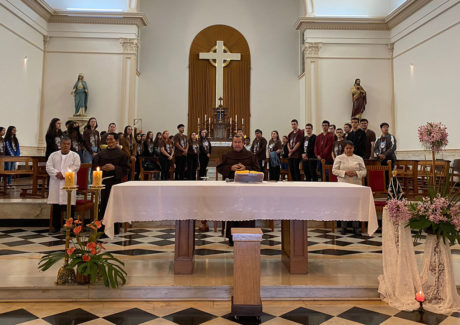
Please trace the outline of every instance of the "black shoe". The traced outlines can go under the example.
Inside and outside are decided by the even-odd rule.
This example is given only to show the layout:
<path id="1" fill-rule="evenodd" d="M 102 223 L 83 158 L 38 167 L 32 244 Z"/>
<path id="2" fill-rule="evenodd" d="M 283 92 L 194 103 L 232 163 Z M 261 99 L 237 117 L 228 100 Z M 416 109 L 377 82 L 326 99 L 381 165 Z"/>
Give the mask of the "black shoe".
<path id="1" fill-rule="evenodd" d="M 340 231 L 342 235 L 345 235 L 346 233 L 346 228 L 341 228 L 341 231 Z"/>
<path id="2" fill-rule="evenodd" d="M 56 235 L 60 233 L 61 229 L 56 228 L 52 227 L 54 228 L 48 233 L 51 235 Z"/>
<path id="3" fill-rule="evenodd" d="M 361 230 L 358 228 L 354 228 L 353 231 L 355 235 L 361 235 Z"/>

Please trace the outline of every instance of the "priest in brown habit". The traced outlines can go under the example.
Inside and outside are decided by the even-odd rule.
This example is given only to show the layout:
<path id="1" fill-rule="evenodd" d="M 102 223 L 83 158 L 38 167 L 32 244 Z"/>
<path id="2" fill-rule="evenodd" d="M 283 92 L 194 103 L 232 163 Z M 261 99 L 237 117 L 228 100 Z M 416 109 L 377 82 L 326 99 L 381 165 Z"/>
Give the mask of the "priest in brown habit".
<path id="1" fill-rule="evenodd" d="M 221 163 L 217 167 L 217 172 L 222 174 L 224 180 L 234 178 L 235 171 L 252 170 L 257 171 L 259 170 L 259 166 L 255 156 L 249 151 L 244 148 L 243 137 L 239 135 L 234 135 L 231 149 L 222 156 Z M 233 242 L 231 234 L 231 227 L 242 227 L 246 228 L 251 227 L 255 227 L 255 221 L 244 221 L 242 222 L 228 222 L 226 227 L 226 236 L 229 240 L 229 245 L 233 247 Z"/>

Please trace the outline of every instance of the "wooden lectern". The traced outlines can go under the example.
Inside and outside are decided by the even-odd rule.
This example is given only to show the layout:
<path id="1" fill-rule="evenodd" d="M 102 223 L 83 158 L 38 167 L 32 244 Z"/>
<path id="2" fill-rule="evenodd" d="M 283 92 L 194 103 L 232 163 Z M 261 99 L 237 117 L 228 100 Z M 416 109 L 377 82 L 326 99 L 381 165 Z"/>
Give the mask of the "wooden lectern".
<path id="1" fill-rule="evenodd" d="M 262 305 L 260 293 L 260 247 L 263 233 L 260 228 L 232 228 L 231 233 L 233 237 L 234 245 L 234 271 L 233 290 L 231 314 L 236 320 L 240 316 L 252 316 L 260 318 L 262 314 Z"/>

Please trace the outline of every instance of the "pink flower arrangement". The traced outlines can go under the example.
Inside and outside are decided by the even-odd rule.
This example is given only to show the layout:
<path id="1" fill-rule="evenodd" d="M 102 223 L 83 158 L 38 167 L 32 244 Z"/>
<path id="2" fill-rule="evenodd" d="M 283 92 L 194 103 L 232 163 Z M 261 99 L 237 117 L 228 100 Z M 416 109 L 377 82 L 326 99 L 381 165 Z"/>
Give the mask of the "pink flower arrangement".
<path id="1" fill-rule="evenodd" d="M 448 138 L 447 127 L 441 123 L 428 122 L 426 125 L 423 125 L 418 128 L 418 137 L 420 142 L 427 148 L 435 152 L 438 152 L 448 145 Z"/>
<path id="2" fill-rule="evenodd" d="M 388 210 L 390 218 L 395 224 L 403 222 L 409 222 L 410 228 L 417 231 L 416 238 L 419 238 L 422 232 L 433 234 L 449 240 L 453 245 L 456 241 L 460 243 L 460 204 L 455 197 L 447 197 L 438 193 L 430 197 L 424 197 L 421 201 L 413 202 L 409 202 L 405 199 L 400 201 L 395 199 L 388 201 Z"/>
<path id="3" fill-rule="evenodd" d="M 403 223 L 408 221 L 412 218 L 412 214 L 409 210 L 409 204 L 407 200 L 406 199 L 402 200 L 393 199 L 389 201 L 388 202 L 388 211 L 391 218 L 394 223 L 397 224 L 401 222 Z"/>

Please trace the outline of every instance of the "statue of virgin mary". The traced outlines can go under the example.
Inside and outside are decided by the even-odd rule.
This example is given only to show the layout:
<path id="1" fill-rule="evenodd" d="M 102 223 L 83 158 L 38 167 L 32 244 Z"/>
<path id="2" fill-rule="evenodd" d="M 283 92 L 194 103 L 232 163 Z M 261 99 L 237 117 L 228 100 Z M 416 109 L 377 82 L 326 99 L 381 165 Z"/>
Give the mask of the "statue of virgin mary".
<path id="1" fill-rule="evenodd" d="M 75 111 L 74 116 L 85 116 L 86 114 L 87 109 L 88 93 L 88 89 L 87 84 L 84 80 L 84 75 L 80 73 L 71 93 L 74 97 L 75 107 Z"/>

